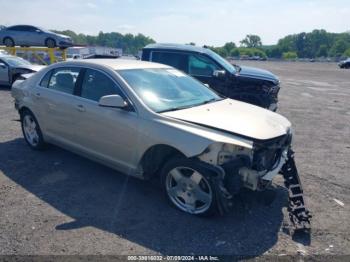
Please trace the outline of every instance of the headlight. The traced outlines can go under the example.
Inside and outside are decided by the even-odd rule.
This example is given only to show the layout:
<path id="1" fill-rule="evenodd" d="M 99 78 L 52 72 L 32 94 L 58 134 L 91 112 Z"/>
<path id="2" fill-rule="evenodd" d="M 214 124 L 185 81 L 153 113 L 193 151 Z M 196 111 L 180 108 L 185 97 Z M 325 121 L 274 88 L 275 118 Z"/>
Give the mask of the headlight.
<path id="1" fill-rule="evenodd" d="M 252 155 L 252 150 L 249 149 L 244 147 L 230 144 L 223 144 L 221 151 L 219 151 L 217 161 L 218 165 L 221 165 L 231 161 L 237 157 L 238 155 L 242 155 L 249 156 L 251 159 Z"/>

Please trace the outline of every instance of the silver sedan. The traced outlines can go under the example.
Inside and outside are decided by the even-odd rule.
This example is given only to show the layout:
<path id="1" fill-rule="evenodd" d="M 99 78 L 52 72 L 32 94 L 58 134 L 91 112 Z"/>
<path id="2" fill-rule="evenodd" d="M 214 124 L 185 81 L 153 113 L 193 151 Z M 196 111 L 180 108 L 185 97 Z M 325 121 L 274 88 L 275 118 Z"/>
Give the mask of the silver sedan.
<path id="1" fill-rule="evenodd" d="M 127 60 L 96 59 L 57 63 L 42 70 L 13 88 L 12 93 L 21 118 L 22 128 L 25 140 L 30 147 L 36 150 L 43 149 L 47 143 L 55 144 L 113 168 L 129 175 L 144 179 L 159 176 L 167 197 L 174 206 L 187 213 L 199 215 L 211 214 L 226 209 L 234 194 L 243 186 L 253 190 L 263 190 L 279 172 L 286 160 L 286 152 L 290 149 L 291 137 L 291 124 L 286 118 L 273 112 L 245 103 L 221 97 L 210 89 L 191 77 L 171 67 L 155 63 Z"/>
<path id="2" fill-rule="evenodd" d="M 8 47 L 12 47 L 16 45 L 25 46 L 46 46 L 50 48 L 59 47 L 67 47 L 72 46 L 73 43 L 71 38 L 69 36 L 58 34 L 48 30 L 41 28 L 29 25 L 16 25 L 14 26 L 7 27 L 0 30 L 0 44 L 3 44 Z"/>

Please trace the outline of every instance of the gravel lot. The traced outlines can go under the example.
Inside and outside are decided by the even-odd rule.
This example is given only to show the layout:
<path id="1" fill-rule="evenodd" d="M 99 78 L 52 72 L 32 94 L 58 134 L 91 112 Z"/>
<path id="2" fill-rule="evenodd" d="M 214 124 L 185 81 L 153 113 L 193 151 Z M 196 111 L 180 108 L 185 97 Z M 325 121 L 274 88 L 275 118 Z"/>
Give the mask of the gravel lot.
<path id="1" fill-rule="evenodd" d="M 169 206 L 157 184 L 126 177 L 108 168 L 56 147 L 50 147 L 48 151 L 38 152 L 31 151 L 23 140 L 17 113 L 14 109 L 9 89 L 0 88 L 0 255 L 11 254 L 24 255 L 99 254 L 174 254 L 178 255 L 193 254 L 266 256 L 271 255 L 331 255 L 337 254 L 350 255 L 350 70 L 341 70 L 333 63 L 246 62 L 242 63 L 267 69 L 278 75 L 282 82 L 279 113 L 283 114 L 294 124 L 294 147 L 298 169 L 303 183 L 307 203 L 313 215 L 311 237 L 292 237 L 286 233 L 284 225 L 288 219 L 286 214 L 287 192 L 282 186 L 282 179 L 277 179 L 272 190 L 261 193 L 242 192 L 233 211 L 224 217 L 198 218 L 184 214 Z M 341 201 L 344 205 L 339 204 L 335 200 Z"/>

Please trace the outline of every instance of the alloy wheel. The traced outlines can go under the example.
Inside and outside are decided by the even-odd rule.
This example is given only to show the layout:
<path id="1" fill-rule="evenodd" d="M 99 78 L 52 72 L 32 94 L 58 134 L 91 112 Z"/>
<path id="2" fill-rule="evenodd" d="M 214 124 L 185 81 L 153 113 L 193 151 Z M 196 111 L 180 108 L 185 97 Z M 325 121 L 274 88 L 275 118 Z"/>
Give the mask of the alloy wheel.
<path id="1" fill-rule="evenodd" d="M 31 115 L 28 114 L 24 116 L 23 121 L 23 128 L 26 140 L 31 146 L 36 147 L 39 143 L 39 135 L 37 130 L 37 126 L 35 121 Z"/>
<path id="2" fill-rule="evenodd" d="M 213 200 L 213 193 L 210 185 L 206 178 L 199 172 L 191 168 L 187 167 L 176 167 L 169 171 L 166 177 L 166 187 L 167 193 L 171 201 L 180 209 L 188 213 L 193 214 L 200 214 L 206 212 L 210 207 Z"/>

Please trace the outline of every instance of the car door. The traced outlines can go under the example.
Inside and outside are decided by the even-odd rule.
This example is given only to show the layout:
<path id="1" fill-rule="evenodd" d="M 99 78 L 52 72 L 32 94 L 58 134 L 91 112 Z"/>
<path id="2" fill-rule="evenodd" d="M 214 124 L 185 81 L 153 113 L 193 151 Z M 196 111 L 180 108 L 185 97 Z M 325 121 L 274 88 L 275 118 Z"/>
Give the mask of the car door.
<path id="1" fill-rule="evenodd" d="M 41 30 L 36 27 L 30 26 L 26 26 L 26 32 L 25 34 L 28 41 L 28 44 L 35 46 L 41 46 L 45 45 L 45 35 Z"/>
<path id="2" fill-rule="evenodd" d="M 139 128 L 138 127 L 138 114 L 131 108 L 125 109 L 104 107 L 100 106 L 98 102 L 101 97 L 107 95 L 118 94 L 127 100 L 119 85 L 108 75 L 101 71 L 92 69 L 86 69 L 83 75 L 80 90 L 80 97 L 75 104 L 76 111 L 79 116 L 76 124 L 77 136 L 76 141 L 83 149 L 86 152 L 101 160 L 105 161 L 124 172 L 129 172 L 137 167 L 134 164 L 137 145 L 134 140 L 138 137 Z"/>
<path id="3" fill-rule="evenodd" d="M 3 85 L 8 85 L 10 81 L 9 76 L 9 67 L 4 61 L 0 59 L 0 84 Z"/>
<path id="4" fill-rule="evenodd" d="M 43 129 L 43 133 L 52 139 L 62 144 L 73 147 L 76 147 L 75 138 L 76 124 L 79 119 L 76 119 L 75 114 L 76 110 L 76 102 L 75 89 L 81 68 L 77 67 L 61 67 L 52 70 L 44 77 L 39 86 L 36 87 L 33 93 L 35 102 L 35 114 L 38 115 L 39 123 Z M 47 75 L 49 75 L 49 81 L 46 80 Z"/>

